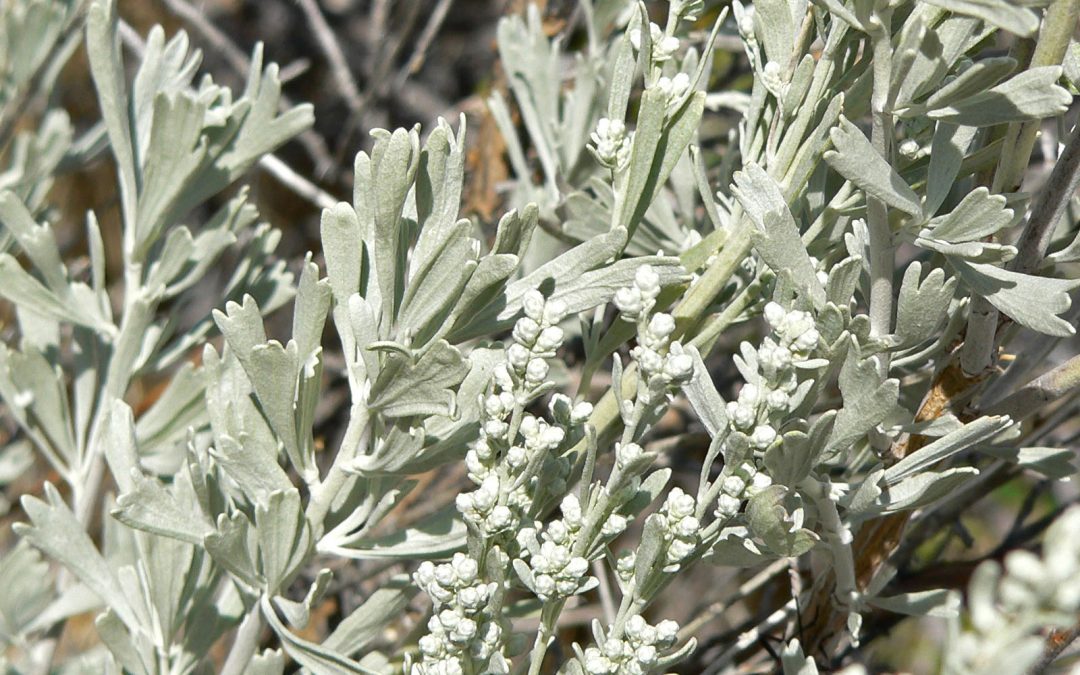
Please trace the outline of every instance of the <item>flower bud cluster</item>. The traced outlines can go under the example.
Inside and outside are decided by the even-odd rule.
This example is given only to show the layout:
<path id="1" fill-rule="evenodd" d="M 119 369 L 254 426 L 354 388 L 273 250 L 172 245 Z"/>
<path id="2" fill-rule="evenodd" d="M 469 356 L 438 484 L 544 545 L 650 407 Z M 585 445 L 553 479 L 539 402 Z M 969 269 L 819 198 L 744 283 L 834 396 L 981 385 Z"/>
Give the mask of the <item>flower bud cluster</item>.
<path id="1" fill-rule="evenodd" d="M 672 107 L 678 104 L 689 90 L 691 85 L 689 77 L 686 73 L 680 72 L 671 77 L 661 75 L 651 87 L 663 94 L 666 99 L 670 113 Z"/>
<path id="2" fill-rule="evenodd" d="M 744 344 L 743 351 L 754 355 L 758 374 L 741 388 L 736 400 L 727 403 L 726 410 L 730 429 L 745 435 L 751 449 L 760 455 L 777 443 L 783 442 L 778 429 L 785 417 L 798 403 L 799 384 L 797 366 L 810 360 L 820 341 L 820 336 L 812 315 L 802 310 L 787 310 L 777 303 L 769 302 L 763 311 L 771 332 L 756 349 Z M 770 484 L 770 479 L 749 461 L 738 467 L 725 468 L 724 481 L 716 511 L 718 517 L 730 517 L 738 511 L 739 503 Z"/>
<path id="3" fill-rule="evenodd" d="M 676 486 L 669 492 L 665 502 L 658 513 L 663 519 L 665 541 L 667 546 L 664 571 L 668 573 L 677 572 L 681 562 L 693 553 L 699 542 L 700 521 L 695 517 L 696 503 L 694 498 Z"/>
<path id="4" fill-rule="evenodd" d="M 1073 626 L 1080 608 L 1080 539 L 1074 535 L 1080 528 L 1080 507 L 1073 506 L 1058 517 L 1045 533 L 1041 555 L 1022 549 L 1010 551 L 1005 558 L 1003 569 L 994 561 L 985 562 L 974 572 L 967 595 L 970 615 L 970 629 L 956 631 L 946 651 L 946 668 L 947 672 L 973 674 L 993 671 L 1006 659 L 1023 650 L 1023 645 L 1034 643 L 1037 647 L 1029 653 L 1032 660 L 1039 654 L 1040 638 L 1032 638 L 1031 634 L 1047 625 Z M 1016 672 L 1025 668 L 1021 662 Z"/>
<path id="5" fill-rule="evenodd" d="M 498 619 L 488 612 L 489 602 L 497 587 L 496 582 L 484 583 L 476 561 L 462 553 L 457 553 L 450 562 L 437 565 L 428 561 L 423 562 L 413 576 L 416 584 L 432 598 L 435 610 L 427 625 L 429 632 L 420 639 L 418 644 L 422 661 L 414 667 L 413 673 L 434 674 L 462 672 L 462 660 L 467 658 L 484 662 L 501 648 L 503 628 Z"/>
<path id="6" fill-rule="evenodd" d="M 572 554 L 584 522 L 584 515 L 579 501 L 575 495 L 571 494 L 563 498 L 560 507 L 563 518 L 552 521 L 538 538 L 534 528 L 525 528 L 519 533 L 518 542 L 522 549 L 520 557 L 528 561 L 531 574 L 530 588 L 544 602 L 568 597 L 594 587 L 597 581 L 588 575 L 589 563 L 584 557 Z"/>
<path id="7" fill-rule="evenodd" d="M 1030 551 L 1019 549 L 1009 552 L 1004 561 L 1005 574 L 1000 583 L 998 591 L 1002 608 L 1009 614 L 1032 613 L 1042 610 L 1073 616 L 1080 608 L 1080 541 L 1074 536 L 1053 536 L 1070 532 L 1074 535 L 1080 528 L 1080 510 L 1074 509 L 1060 518 L 1054 529 L 1047 533 L 1041 557 Z M 1072 529 L 1063 526 L 1072 524 Z"/>
<path id="8" fill-rule="evenodd" d="M 662 651 L 670 649 L 676 642 L 679 626 L 675 621 L 665 620 L 654 626 L 649 624 L 639 615 L 633 615 L 627 621 L 621 638 L 612 636 L 598 641 L 599 646 L 586 648 L 583 653 L 582 666 L 588 675 L 643 675 L 651 672 L 657 667 Z"/>
<path id="9" fill-rule="evenodd" d="M 620 120 L 613 120 L 606 118 L 601 118 L 597 123 L 596 129 L 591 135 L 592 144 L 590 148 L 597 160 L 604 166 L 617 171 L 621 170 L 628 164 L 632 143 L 632 134 L 628 133 L 625 124 Z"/>
<path id="10" fill-rule="evenodd" d="M 660 277 L 650 265 L 644 265 L 637 270 L 633 285 L 620 289 L 614 297 L 614 302 L 625 320 L 637 322 L 638 328 L 638 345 L 630 351 L 651 391 L 673 390 L 689 381 L 693 374 L 693 359 L 678 341 L 669 341 L 676 328 L 673 316 L 665 313 L 650 314 L 660 290 Z"/>
<path id="11" fill-rule="evenodd" d="M 773 480 L 765 473 L 760 471 L 752 462 L 745 462 L 732 469 L 725 467 L 724 474 L 721 478 L 721 485 L 717 508 L 715 513 L 718 519 L 726 520 L 736 515 L 740 508 L 741 502 L 755 495 L 771 485 Z"/>
<path id="12" fill-rule="evenodd" d="M 651 44 L 651 60 L 653 64 L 661 64 L 671 59 L 679 48 L 680 42 L 678 38 L 672 35 L 668 35 L 658 24 L 650 22 L 649 28 Z M 640 29 L 633 29 L 630 33 L 630 40 L 635 50 L 641 50 L 642 34 Z"/>
<path id="13" fill-rule="evenodd" d="M 558 457 L 560 448 L 581 434 L 581 427 L 593 412 L 590 403 L 574 403 L 567 395 L 553 394 L 549 401 L 550 421 L 524 411 L 528 405 L 550 388 L 547 359 L 554 357 L 565 336 L 558 326 L 568 312 L 564 302 L 545 298 L 539 291 L 531 291 L 522 298 L 523 316 L 516 322 L 505 360 L 494 367 L 489 390 L 480 400 L 479 436 L 465 455 L 469 478 L 478 486 L 474 491 L 457 495 L 456 507 L 470 527 L 470 536 L 479 536 L 489 564 L 506 567 L 513 556 L 532 558 L 538 580 L 549 597 L 568 594 L 587 581 L 588 562 L 569 554 L 572 533 L 580 528 L 581 514 L 576 502 L 564 501 L 564 518 L 551 525 L 540 543 L 535 528 L 523 528 L 522 523 L 532 523 L 533 501 L 548 494 L 565 493 L 570 461 Z M 504 632 L 498 620 L 501 593 L 497 582 L 485 583 L 474 560 L 458 553 L 450 563 L 438 565 L 425 561 L 415 574 L 416 583 L 431 596 L 436 610 L 428 625 L 429 633 L 420 640 L 422 662 L 416 666 L 419 673 L 461 673 L 463 666 L 485 664 L 501 647 Z M 525 549 L 531 534 L 533 551 Z"/>
<path id="14" fill-rule="evenodd" d="M 564 332 L 558 325 L 565 317 L 568 311 L 565 302 L 558 300 L 546 300 L 538 290 L 531 290 L 525 296 L 522 302 L 524 314 L 515 324 L 512 335 L 514 343 L 507 348 L 507 362 L 514 376 L 520 381 L 524 382 L 527 388 L 536 388 L 546 381 L 549 369 L 546 359 L 554 357 L 557 350 L 563 342 Z"/>
<path id="15" fill-rule="evenodd" d="M 535 469 L 554 456 L 572 428 L 579 427 L 591 415 L 592 407 L 589 403 L 573 404 L 568 397 L 558 394 L 552 396 L 549 406 L 554 424 L 528 413 L 522 413 L 516 434 L 511 438 L 512 431 L 508 420 L 547 386 L 548 361 L 562 344 L 563 332 L 557 325 L 568 312 L 563 301 L 545 299 L 539 291 L 530 291 L 523 299 L 524 316 L 516 323 L 513 332 L 513 342 L 506 350 L 506 362 L 496 366 L 493 372 L 491 392 L 481 401 L 480 435 L 466 454 L 466 466 L 471 480 L 479 486 L 476 491 L 457 496 L 457 506 L 466 521 L 476 526 L 482 534 L 489 537 L 516 529 L 532 504 L 535 475 L 519 480 L 530 467 Z"/>
<path id="16" fill-rule="evenodd" d="M 784 81 L 783 73 L 783 69 L 780 64 L 774 61 L 767 61 L 762 69 L 761 74 L 762 82 L 767 90 L 778 100 L 782 101 L 788 88 L 788 83 Z"/>

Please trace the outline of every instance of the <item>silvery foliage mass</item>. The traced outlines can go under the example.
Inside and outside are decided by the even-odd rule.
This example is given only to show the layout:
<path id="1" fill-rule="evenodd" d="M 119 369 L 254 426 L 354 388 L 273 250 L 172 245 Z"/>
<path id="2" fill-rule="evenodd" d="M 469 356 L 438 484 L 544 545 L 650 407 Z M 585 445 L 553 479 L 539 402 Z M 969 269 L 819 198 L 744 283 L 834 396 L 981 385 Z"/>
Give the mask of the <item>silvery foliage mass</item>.
<path id="1" fill-rule="evenodd" d="M 324 272 L 308 257 L 294 276 L 273 255 L 280 234 L 260 220 L 242 189 L 202 223 L 186 219 L 266 155 L 312 123 L 309 106 L 280 112 L 278 71 L 256 52 L 244 91 L 234 93 L 204 76 L 184 34 L 151 30 L 141 62 L 124 64 L 114 2 L 22 0 L 3 6 L 0 102 L 7 122 L 30 89 L 50 87 L 66 57 L 85 44 L 102 114 L 102 124 L 77 137 L 63 110 L 53 109 L 10 139 L 0 177 L 0 295 L 14 308 L 0 353 L 0 397 L 18 430 L 0 452 L 0 483 L 12 483 L 41 452 L 62 483 L 23 499 L 18 542 L 0 558 L 0 663 L 19 672 L 211 673 L 210 646 L 229 645 L 223 673 L 283 673 L 288 659 L 311 673 L 650 673 L 669 669 L 695 651 L 693 634 L 646 610 L 690 566 L 818 570 L 800 599 L 806 607 L 818 596 L 841 625 L 833 638 L 857 643 L 863 614 L 873 610 L 948 617 L 943 673 L 1021 673 L 1041 656 L 1040 627 L 1071 624 L 1080 605 L 1079 511 L 1070 509 L 1048 532 L 1041 554 L 1018 551 L 975 572 L 963 621 L 954 591 L 890 592 L 888 564 L 861 572 L 862 533 L 916 510 L 934 510 L 1003 465 L 1062 479 L 1077 473 L 1072 453 L 1042 446 L 1021 420 L 1069 391 L 1076 380 L 1072 361 L 1025 386 L 1041 360 L 1024 356 L 1001 375 L 990 366 L 996 347 L 1021 338 L 1043 356 L 1074 330 L 1070 299 L 1080 247 L 1067 214 L 1076 179 L 1033 196 L 1019 191 L 1039 120 L 1063 116 L 1080 70 L 1071 32 L 1078 2 L 763 0 L 718 14 L 700 0 L 671 0 L 663 27 L 633 2 L 582 0 L 585 46 L 573 53 L 545 34 L 536 8 L 501 21 L 498 46 L 513 98 L 488 101 L 516 178 L 492 240 L 460 215 L 466 124 L 374 132 L 372 151 L 356 155 L 354 200 L 322 211 Z M 107 146 L 116 166 L 122 227 L 122 274 L 110 274 L 97 214 L 86 214 L 86 255 L 70 260 L 49 224 L 51 176 Z M 394 573 L 318 645 L 299 635 L 343 559 Z M 711 440 L 695 481 L 676 483 L 648 433 L 675 400 L 686 400 Z M 406 527 L 387 517 L 429 470 L 463 465 L 470 487 Z M 564 609 L 599 592 L 610 596 L 611 610 L 558 664 L 549 650 Z M 710 91 L 709 71 L 718 34 L 740 40 L 755 75 L 750 93 Z M 724 402 L 706 367 L 724 330 L 744 321 L 765 329 L 730 355 L 743 379 L 733 400 Z M 329 376 L 348 382 L 348 422 L 324 449 L 312 430 L 321 389 Z M 54 660 L 55 636 L 68 618 L 92 611 L 100 644 L 72 659 Z M 210 315 L 187 324 L 183 308 L 204 306 L 192 289 L 224 256 L 236 260 Z M 576 392 L 559 373 L 561 347 L 580 338 L 586 355 Z M 1035 42 L 1027 59 L 983 54 L 1000 32 Z M 292 302 L 292 339 L 268 341 L 262 316 Z M 968 395 L 930 413 L 943 372 L 971 383 Z M 166 380 L 164 393 L 137 416 L 125 400 L 134 384 Z M 719 108 L 739 122 L 724 139 L 707 137 L 701 122 Z M 794 639 L 781 654 L 786 673 L 817 672 Z M 329 320 L 345 359 L 331 368 L 322 339 Z M 414 630 L 393 632 L 411 606 L 425 612 Z M 737 663 L 740 644 L 718 656 L 717 670 Z M 87 530 L 101 509 L 103 530 L 97 542 Z M 793 621 L 795 599 L 779 610 L 780 623 Z"/>

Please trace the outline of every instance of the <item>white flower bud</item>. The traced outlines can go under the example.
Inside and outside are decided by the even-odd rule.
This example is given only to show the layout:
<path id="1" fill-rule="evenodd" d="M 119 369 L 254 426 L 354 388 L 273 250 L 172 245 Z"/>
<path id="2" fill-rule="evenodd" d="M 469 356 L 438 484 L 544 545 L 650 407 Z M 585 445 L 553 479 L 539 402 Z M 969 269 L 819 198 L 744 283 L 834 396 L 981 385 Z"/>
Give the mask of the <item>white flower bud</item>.
<path id="1" fill-rule="evenodd" d="M 526 451 L 523 447 L 514 445 L 509 448 L 505 456 L 506 463 L 511 469 L 518 470 L 524 467 L 529 459 Z"/>
<path id="2" fill-rule="evenodd" d="M 537 322 L 541 322 L 543 318 L 543 314 L 545 306 L 545 299 L 542 293 L 538 290 L 533 289 L 527 292 L 523 298 L 522 305 L 525 316 Z"/>
<path id="3" fill-rule="evenodd" d="M 644 454 L 643 448 L 639 445 L 635 443 L 629 443 L 625 444 L 616 444 L 616 460 L 619 467 L 624 468 L 639 458 Z"/>
<path id="4" fill-rule="evenodd" d="M 566 302 L 560 299 L 549 299 L 545 305 L 543 315 L 543 323 L 547 326 L 554 326 L 563 320 L 566 316 L 568 312 L 568 308 Z"/>
<path id="5" fill-rule="evenodd" d="M 622 288 L 615 292 L 614 303 L 617 309 L 625 316 L 630 319 L 635 319 L 643 309 L 643 300 L 640 290 L 636 286 Z"/>
<path id="6" fill-rule="evenodd" d="M 498 439 L 504 437 L 507 432 L 508 434 L 509 427 L 507 423 L 500 420 L 489 420 L 484 423 L 484 432 L 488 438 Z"/>
<path id="7" fill-rule="evenodd" d="M 522 345 L 516 343 L 509 346 L 506 351 L 508 363 L 517 371 L 523 371 L 527 366 L 532 357 L 529 349 Z"/>
<path id="8" fill-rule="evenodd" d="M 675 330 L 675 322 L 672 316 L 666 313 L 658 313 L 653 315 L 649 323 L 648 328 L 649 332 L 654 339 L 665 341 Z"/>
<path id="9" fill-rule="evenodd" d="M 635 650 L 635 658 L 641 665 L 647 668 L 655 664 L 657 660 L 657 649 L 651 645 L 642 645 Z"/>
<path id="10" fill-rule="evenodd" d="M 763 450 L 769 447 L 777 437 L 777 433 L 775 429 L 768 425 L 758 425 L 754 430 L 750 438 L 751 445 L 757 449 Z"/>
<path id="11" fill-rule="evenodd" d="M 479 569 L 478 564 L 473 558 L 469 557 L 462 553 L 456 553 L 451 561 L 451 565 L 457 577 L 464 583 L 468 584 L 473 582 L 477 578 Z"/>
<path id="12" fill-rule="evenodd" d="M 667 555 L 667 561 L 674 563 L 680 561 L 691 555 L 695 547 L 695 542 L 677 539 L 672 540 L 668 548 Z"/>
<path id="13" fill-rule="evenodd" d="M 631 140 L 622 121 L 603 118 L 598 122 L 596 131 L 591 134 L 592 146 L 592 151 L 599 162 L 610 169 L 619 170 L 625 166 L 629 158 L 631 147 Z"/>
<path id="14" fill-rule="evenodd" d="M 580 502 L 577 496 L 571 493 L 566 495 L 560 503 L 560 510 L 567 525 L 573 530 L 579 529 L 583 523 L 583 514 Z"/>
<path id="15" fill-rule="evenodd" d="M 819 333 L 816 329 L 812 328 L 802 333 L 793 343 L 796 350 L 804 354 L 810 352 L 817 347 L 820 337 Z"/>
<path id="16" fill-rule="evenodd" d="M 681 488 L 673 487 L 669 493 L 665 502 L 664 509 L 671 518 L 680 519 L 690 516 L 694 513 L 696 505 L 694 498 L 690 495 L 685 493 Z"/>
<path id="17" fill-rule="evenodd" d="M 781 410 L 786 408 L 790 400 L 788 396 L 785 392 L 778 390 L 771 390 L 766 397 L 766 403 L 771 410 Z"/>
<path id="18" fill-rule="evenodd" d="M 912 139 L 906 139 L 900 143 L 897 149 L 900 155 L 909 160 L 913 160 L 918 156 L 920 149 L 919 143 Z"/>
<path id="19" fill-rule="evenodd" d="M 681 353 L 676 354 L 672 353 L 666 357 L 663 370 L 665 377 L 674 384 L 682 384 L 688 382 L 693 377 L 693 359 L 689 354 Z"/>
<path id="20" fill-rule="evenodd" d="M 553 352 L 561 346 L 564 338 L 564 331 L 560 328 L 556 326 L 550 326 L 543 329 L 537 339 L 536 344 L 536 349 L 541 352 Z"/>
<path id="21" fill-rule="evenodd" d="M 542 383 L 546 380 L 549 371 L 549 367 L 547 363 L 544 359 L 536 358 L 529 360 L 526 368 L 525 377 L 527 382 L 534 385 Z"/>
<path id="22" fill-rule="evenodd" d="M 722 488 L 721 487 L 723 493 L 734 497 L 740 497 L 746 488 L 746 483 L 744 479 L 736 475 L 729 475 L 723 479 Z"/>
<path id="23" fill-rule="evenodd" d="M 677 638 L 679 626 L 675 621 L 669 620 L 662 620 L 656 627 L 658 643 L 663 647 L 669 646 L 673 644 Z"/>
<path id="24" fill-rule="evenodd" d="M 631 354 L 636 360 L 641 370 L 647 374 L 657 373 L 663 370 L 665 360 L 659 353 L 653 350 L 640 345 L 633 349 Z"/>
<path id="25" fill-rule="evenodd" d="M 541 441 L 542 445 L 549 449 L 555 449 L 561 444 L 565 437 L 565 432 L 562 428 L 551 426 L 545 428 L 541 434 Z"/>
<path id="26" fill-rule="evenodd" d="M 775 330 L 782 325 L 787 315 L 786 311 L 782 306 L 775 302 L 769 302 L 764 309 L 764 315 L 771 328 Z"/>
<path id="27" fill-rule="evenodd" d="M 716 512 L 717 517 L 725 519 L 733 517 L 739 512 L 741 501 L 740 499 L 729 494 L 721 493 L 718 499 L 718 504 Z"/>
<path id="28" fill-rule="evenodd" d="M 509 391 L 513 389 L 514 383 L 506 364 L 500 363 L 495 366 L 492 373 L 494 382 L 498 388 L 504 391 Z"/>
<path id="29" fill-rule="evenodd" d="M 610 659 L 620 659 L 626 651 L 626 647 L 622 641 L 616 638 L 608 638 L 602 647 L 604 654 Z"/>
<path id="30" fill-rule="evenodd" d="M 642 296 L 649 298 L 655 298 L 659 293 L 661 287 L 659 275 L 651 265 L 646 264 L 639 267 L 635 273 L 635 286 L 640 292 Z"/>
<path id="31" fill-rule="evenodd" d="M 747 496 L 754 496 L 772 485 L 772 479 L 767 474 L 759 472 L 754 475 L 749 486 L 747 488 Z"/>
<path id="32" fill-rule="evenodd" d="M 536 417 L 530 414 L 528 414 L 523 417 L 521 422 L 519 425 L 519 431 L 527 440 L 537 436 L 540 432 L 540 422 Z"/>
<path id="33" fill-rule="evenodd" d="M 602 528 L 601 535 L 606 538 L 613 538 L 625 531 L 628 523 L 625 517 L 618 514 L 611 514 L 606 520 Z"/>
<path id="34" fill-rule="evenodd" d="M 528 317 L 521 317 L 515 324 L 512 335 L 513 339 L 520 344 L 527 346 L 534 344 L 540 332 L 541 328 L 538 322 Z"/>
<path id="35" fill-rule="evenodd" d="M 752 406 L 733 401 L 726 404 L 726 411 L 730 422 L 734 429 L 739 430 L 745 430 L 751 427 L 755 423 L 757 416 L 756 410 Z"/>
<path id="36" fill-rule="evenodd" d="M 513 513 L 506 505 L 497 505 L 492 508 L 491 513 L 488 517 L 487 521 L 487 525 L 490 531 L 494 532 L 503 530 L 509 528 L 513 523 Z"/>
<path id="37" fill-rule="evenodd" d="M 670 78 L 664 76 L 660 77 L 653 86 L 664 95 L 667 99 L 669 106 L 683 97 L 689 89 L 690 85 L 689 76 L 685 73 L 681 72 Z"/>
<path id="38" fill-rule="evenodd" d="M 589 419 L 593 412 L 593 405 L 585 400 L 574 405 L 571 411 L 571 422 L 574 424 L 581 424 Z"/>

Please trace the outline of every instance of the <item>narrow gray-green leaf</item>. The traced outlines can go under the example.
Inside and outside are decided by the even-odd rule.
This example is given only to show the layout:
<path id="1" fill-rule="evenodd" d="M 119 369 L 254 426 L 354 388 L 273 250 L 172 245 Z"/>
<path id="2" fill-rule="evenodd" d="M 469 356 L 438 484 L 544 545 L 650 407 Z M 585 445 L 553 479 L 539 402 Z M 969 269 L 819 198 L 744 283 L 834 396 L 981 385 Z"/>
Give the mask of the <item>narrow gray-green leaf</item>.
<path id="1" fill-rule="evenodd" d="M 918 216 L 921 212 L 919 197 L 883 158 L 874 150 L 866 136 L 852 123 L 841 116 L 839 127 L 832 129 L 831 137 L 835 150 L 827 151 L 824 156 L 831 167 L 869 195 L 912 216 Z"/>

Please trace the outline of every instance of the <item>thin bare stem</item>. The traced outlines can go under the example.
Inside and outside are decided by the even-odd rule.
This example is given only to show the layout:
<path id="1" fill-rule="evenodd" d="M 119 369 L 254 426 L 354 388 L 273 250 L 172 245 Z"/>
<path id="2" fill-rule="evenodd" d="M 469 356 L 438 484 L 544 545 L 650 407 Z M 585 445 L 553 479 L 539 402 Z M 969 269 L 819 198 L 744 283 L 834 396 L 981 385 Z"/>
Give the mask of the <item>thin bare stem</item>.
<path id="1" fill-rule="evenodd" d="M 400 69 L 396 77 L 396 82 L 399 87 L 404 84 L 407 78 L 418 71 L 422 67 L 431 44 L 438 33 L 454 0 L 439 0 L 436 5 L 416 42 L 413 52 L 406 64 Z"/>
<path id="2" fill-rule="evenodd" d="M 1048 638 L 1043 652 L 1039 659 L 1027 672 L 1031 675 L 1038 675 L 1048 672 L 1056 659 L 1074 642 L 1080 637 L 1080 623 L 1068 629 L 1052 631 Z"/>
<path id="3" fill-rule="evenodd" d="M 354 79 L 346 58 L 337 39 L 322 13 L 315 0 L 297 0 L 316 38 L 318 45 L 327 59 L 332 73 L 339 88 L 341 96 L 353 116 L 358 116 L 363 107 L 363 97 Z"/>

